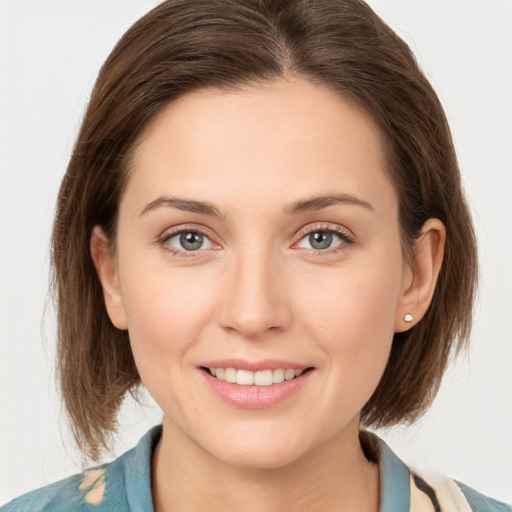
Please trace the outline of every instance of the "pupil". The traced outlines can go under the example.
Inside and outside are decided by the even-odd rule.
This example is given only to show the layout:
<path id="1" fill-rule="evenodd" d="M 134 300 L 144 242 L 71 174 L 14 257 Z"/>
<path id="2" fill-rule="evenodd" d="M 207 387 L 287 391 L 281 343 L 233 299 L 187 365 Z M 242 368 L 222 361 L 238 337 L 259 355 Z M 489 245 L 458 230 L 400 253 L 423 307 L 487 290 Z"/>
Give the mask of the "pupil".
<path id="1" fill-rule="evenodd" d="M 327 232 L 316 232 L 309 235 L 309 240 L 311 247 L 318 250 L 325 249 L 329 248 L 332 242 L 332 234 Z"/>
<path id="2" fill-rule="evenodd" d="M 190 232 L 182 233 L 180 237 L 180 243 L 184 249 L 191 251 L 200 249 L 203 243 L 203 235 L 198 233 Z"/>

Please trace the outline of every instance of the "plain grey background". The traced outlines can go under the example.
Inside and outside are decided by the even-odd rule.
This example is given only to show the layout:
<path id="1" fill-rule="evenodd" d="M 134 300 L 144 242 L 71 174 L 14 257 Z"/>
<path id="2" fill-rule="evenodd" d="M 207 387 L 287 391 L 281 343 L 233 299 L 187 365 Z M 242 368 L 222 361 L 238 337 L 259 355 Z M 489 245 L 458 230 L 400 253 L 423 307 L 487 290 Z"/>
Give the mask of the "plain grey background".
<path id="1" fill-rule="evenodd" d="M 51 308 L 42 323 L 48 284 L 48 248 L 55 198 L 96 73 L 116 41 L 136 19 L 159 2 L 145 0 L 0 0 L 0 503 L 80 470 L 80 458 L 72 446 L 53 381 L 54 321 Z M 471 351 L 452 366 L 432 409 L 419 424 L 381 433 L 406 461 L 420 462 L 463 481 L 485 493 L 512 502 L 512 245 L 510 231 L 512 224 L 512 0 L 375 0 L 368 2 L 409 43 L 444 104 L 451 126 L 480 242 L 481 284 Z M 116 456 L 135 444 L 139 437 L 161 418 L 157 407 L 151 404 L 141 409 L 128 402 L 121 415 L 121 430 L 115 449 Z"/>

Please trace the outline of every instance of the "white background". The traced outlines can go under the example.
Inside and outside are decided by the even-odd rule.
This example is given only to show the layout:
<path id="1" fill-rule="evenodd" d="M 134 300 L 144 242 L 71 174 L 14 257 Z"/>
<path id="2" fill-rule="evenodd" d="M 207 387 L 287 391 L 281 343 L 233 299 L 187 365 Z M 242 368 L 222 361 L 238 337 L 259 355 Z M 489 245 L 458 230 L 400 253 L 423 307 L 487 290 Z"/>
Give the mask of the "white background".
<path id="1" fill-rule="evenodd" d="M 158 2 L 151 0 L 0 0 L 0 502 L 78 471 L 80 459 L 72 447 L 53 382 L 54 324 L 51 309 L 42 322 L 47 292 L 49 239 L 55 198 L 96 73 L 116 41 L 137 18 Z M 423 460 L 430 466 L 459 479 L 485 493 L 512 503 L 512 233 L 512 0 L 372 0 L 371 5 L 410 44 L 444 104 L 452 128 L 464 178 L 479 237 L 482 269 L 481 286 L 471 352 L 452 367 L 431 411 L 417 426 L 381 433 L 405 460 Z M 116 455 L 135 444 L 144 431 L 159 421 L 160 413 L 153 405 L 142 410 L 129 404 L 122 413 L 122 428 L 116 448 Z"/>

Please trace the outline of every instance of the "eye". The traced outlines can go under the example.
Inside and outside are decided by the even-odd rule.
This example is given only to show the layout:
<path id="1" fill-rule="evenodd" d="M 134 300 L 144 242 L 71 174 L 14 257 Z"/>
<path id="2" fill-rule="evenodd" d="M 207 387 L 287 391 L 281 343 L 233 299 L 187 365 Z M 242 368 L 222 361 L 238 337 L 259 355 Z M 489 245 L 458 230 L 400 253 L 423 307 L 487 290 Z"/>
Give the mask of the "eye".
<path id="1" fill-rule="evenodd" d="M 185 230 L 176 233 L 166 238 L 166 243 L 178 250 L 188 252 L 197 251 L 201 249 L 208 249 L 212 247 L 212 242 L 203 234 L 197 231 Z"/>
<path id="2" fill-rule="evenodd" d="M 352 240 L 348 235 L 333 229 L 317 229 L 308 233 L 307 233 L 301 238 L 297 244 L 298 247 L 316 251 L 326 251 L 334 249 L 346 244 L 351 244 Z"/>

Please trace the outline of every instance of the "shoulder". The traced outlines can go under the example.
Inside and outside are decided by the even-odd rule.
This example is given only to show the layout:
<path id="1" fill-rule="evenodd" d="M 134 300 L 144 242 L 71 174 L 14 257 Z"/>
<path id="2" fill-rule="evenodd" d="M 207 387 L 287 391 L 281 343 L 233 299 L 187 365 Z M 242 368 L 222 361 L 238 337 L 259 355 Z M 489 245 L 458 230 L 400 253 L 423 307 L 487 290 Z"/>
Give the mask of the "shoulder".
<path id="1" fill-rule="evenodd" d="M 370 460 L 378 463 L 381 477 L 381 512 L 395 512 L 399 510 L 404 510 L 432 512 L 438 511 L 463 512 L 512 512 L 512 506 L 488 497 L 463 484 L 458 482 L 428 468 L 412 465 L 401 460 L 382 439 L 372 432 L 362 430 L 360 437 L 364 452 Z"/>
<path id="2" fill-rule="evenodd" d="M 80 475 L 76 475 L 33 491 L 13 500 L 0 509 L 0 512 L 40 512 L 53 511 L 57 512 L 71 510 L 73 506 L 76 510 L 80 510 L 79 506 L 83 496 L 79 489 L 82 479 Z"/>
<path id="3" fill-rule="evenodd" d="M 102 467 L 79 474 L 30 492 L 14 500 L 0 508 L 0 512 L 66 512 L 72 510 L 85 511 L 94 509 L 98 512 L 102 511 L 104 507 L 98 507 L 102 500 L 105 490 L 107 467 Z"/>
<path id="4" fill-rule="evenodd" d="M 137 446 L 110 463 L 78 474 L 28 493 L 14 500 L 0 508 L 0 512 L 104 512 L 111 511 L 122 512 L 132 510 L 151 510 L 150 469 L 151 454 L 159 438 L 161 431 L 161 427 L 154 427 L 140 441 Z"/>
<path id="5" fill-rule="evenodd" d="M 411 506 L 414 502 L 418 503 L 427 496 L 435 506 L 435 510 L 451 510 L 463 512 L 512 512 L 512 506 L 486 496 L 466 485 L 439 474 L 431 472 L 424 472 L 411 469 Z"/>
<path id="6" fill-rule="evenodd" d="M 473 511 L 481 512 L 512 512 L 512 506 L 488 497 L 461 483 L 457 482 L 457 484 L 463 494 L 471 507 Z"/>

